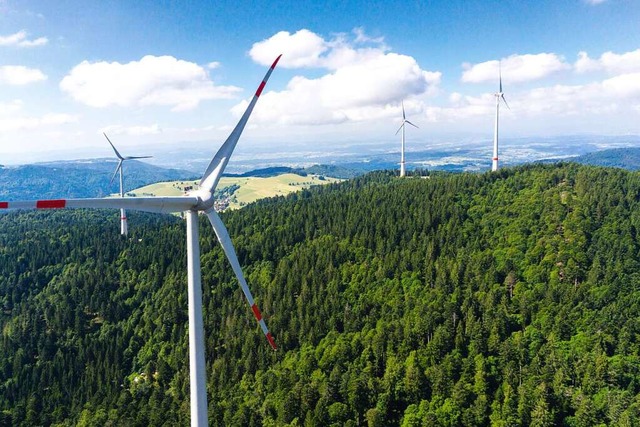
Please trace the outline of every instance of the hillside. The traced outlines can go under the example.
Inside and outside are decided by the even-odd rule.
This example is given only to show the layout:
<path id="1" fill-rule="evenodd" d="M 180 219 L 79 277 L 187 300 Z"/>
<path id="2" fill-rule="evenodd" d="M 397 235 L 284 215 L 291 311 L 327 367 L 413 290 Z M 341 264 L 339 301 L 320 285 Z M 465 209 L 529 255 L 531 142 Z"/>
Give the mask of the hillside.
<path id="1" fill-rule="evenodd" d="M 239 176 L 223 176 L 220 180 L 216 194 L 217 199 L 228 198 L 228 207 L 235 209 L 242 207 L 257 200 L 270 197 L 282 196 L 314 186 L 339 182 L 339 179 L 315 175 L 288 173 L 281 172 L 273 175 L 259 173 L 255 174 L 246 174 Z M 183 181 L 161 182 L 149 185 L 131 191 L 127 194 L 133 196 L 177 196 L 185 194 L 185 188 L 198 188 L 199 180 L 194 181 Z"/>
<path id="2" fill-rule="evenodd" d="M 621 170 L 564 164 L 523 166 L 493 174 L 433 174 L 430 179 L 399 179 L 381 172 L 256 203 L 223 214 L 250 285 L 280 349 L 272 353 L 251 314 L 210 228 L 202 218 L 201 236 L 210 420 L 212 425 L 243 426 L 395 426 L 549 426 L 638 425 L 640 421 L 640 260 L 640 174 Z M 136 225 L 129 240 L 117 235 L 117 217 L 109 212 L 14 213 L 0 216 L 0 425 L 187 425 L 189 419 L 185 250 L 185 226 L 179 218 L 131 213 Z"/>
<path id="3" fill-rule="evenodd" d="M 0 168 L 0 200 L 12 200 L 46 198 L 69 198 L 100 197 L 119 192 L 119 177 L 110 182 L 118 162 L 111 159 L 93 159 L 95 160 L 45 163 Z M 185 171 L 173 169 L 166 169 L 130 159 L 124 164 L 125 172 L 125 191 L 155 182 L 182 179 L 196 178 L 195 174 Z"/>
<path id="4" fill-rule="evenodd" d="M 631 170 L 636 170 L 640 169 L 640 148 L 618 148 L 614 149 L 603 150 L 582 155 L 571 159 L 571 160 L 579 163 L 593 165 L 597 166 L 616 167 Z"/>

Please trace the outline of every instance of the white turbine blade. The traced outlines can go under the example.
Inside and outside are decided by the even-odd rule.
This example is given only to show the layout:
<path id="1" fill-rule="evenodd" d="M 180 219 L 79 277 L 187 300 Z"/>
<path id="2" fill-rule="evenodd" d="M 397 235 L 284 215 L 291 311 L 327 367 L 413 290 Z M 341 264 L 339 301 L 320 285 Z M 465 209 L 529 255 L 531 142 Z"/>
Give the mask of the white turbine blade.
<path id="1" fill-rule="evenodd" d="M 406 123 L 407 123 L 417 128 L 419 128 L 418 126 L 407 120 L 406 119 Z"/>
<path id="2" fill-rule="evenodd" d="M 396 136 L 403 127 L 404 127 L 405 123 L 404 119 L 403 122 L 396 132 L 395 134 Z"/>
<path id="3" fill-rule="evenodd" d="M 106 134 L 106 133 L 103 132 L 103 134 L 109 143 L 112 147 L 116 155 L 120 160 L 124 160 L 124 159 L 117 150 Z"/>
<path id="4" fill-rule="evenodd" d="M 124 159 L 120 159 L 116 168 L 111 178 L 110 183 L 111 184 L 112 184 L 115 177 L 119 170 L 121 170 L 122 166 L 122 163 Z"/>
<path id="5" fill-rule="evenodd" d="M 122 208 L 140 211 L 163 213 L 167 213 L 182 212 L 196 208 L 199 201 L 197 197 L 187 196 L 181 197 L 145 197 L 117 198 L 98 198 L 76 199 L 41 200 L 21 201 L 16 201 L 0 202 L 0 213 L 4 210 L 21 209 L 53 209 L 76 208 L 106 208 L 120 209 Z"/>
<path id="6" fill-rule="evenodd" d="M 403 120 L 404 121 L 406 119 L 404 105 L 403 106 L 403 101 L 401 102 L 402 106 Z"/>
<path id="7" fill-rule="evenodd" d="M 213 194 L 215 188 L 228 162 L 250 116 L 256 103 L 264 88 L 271 74 L 282 55 L 280 55 L 275 60 L 263 79 L 249 105 L 238 123 L 227 139 L 218 151 L 208 166 L 200 182 L 200 188 L 205 189 Z"/>
<path id="8" fill-rule="evenodd" d="M 275 350 L 276 346 L 273 338 L 267 327 L 259 309 L 253 298 L 242 272 L 237 256 L 230 237 L 226 228 L 217 213 L 213 209 L 206 212 L 208 218 L 213 227 L 217 237 L 235 273 L 239 283 L 248 303 L 252 310 L 254 315 L 270 345 Z"/>
<path id="9" fill-rule="evenodd" d="M 510 108 L 504 96 L 504 94 L 501 94 L 501 97 L 507 108 L 510 109 Z"/>
<path id="10" fill-rule="evenodd" d="M 499 93 L 502 93 L 502 87 L 501 70 L 501 62 L 499 62 Z"/>
<path id="11" fill-rule="evenodd" d="M 126 156 L 128 157 L 124 157 L 124 160 L 144 159 L 148 158 L 152 158 L 154 156 Z"/>

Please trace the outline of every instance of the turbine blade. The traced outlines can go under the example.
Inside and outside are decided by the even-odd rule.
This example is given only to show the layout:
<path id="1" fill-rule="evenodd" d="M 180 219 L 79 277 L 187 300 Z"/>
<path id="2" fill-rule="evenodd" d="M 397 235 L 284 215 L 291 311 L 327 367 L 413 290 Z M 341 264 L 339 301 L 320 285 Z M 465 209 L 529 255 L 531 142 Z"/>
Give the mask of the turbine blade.
<path id="1" fill-rule="evenodd" d="M 499 93 L 502 93 L 502 87 L 501 70 L 501 62 L 499 62 Z"/>
<path id="2" fill-rule="evenodd" d="M 152 158 L 154 156 L 126 156 L 128 157 L 124 157 L 124 160 L 144 159 L 148 158 Z"/>
<path id="3" fill-rule="evenodd" d="M 155 197 L 107 198 L 71 199 L 41 200 L 19 201 L 12 201 L 0 202 L 0 213 L 4 210 L 23 209 L 43 209 L 98 208 L 108 208 L 119 209 L 124 208 L 132 210 L 149 212 L 166 213 L 182 212 L 196 208 L 199 201 L 198 197 L 188 196 L 183 196 L 179 197 Z"/>
<path id="4" fill-rule="evenodd" d="M 507 108 L 510 109 L 510 108 L 504 96 L 504 94 L 502 94 L 501 97 Z"/>
<path id="5" fill-rule="evenodd" d="M 244 277 L 234 248 L 230 237 L 226 228 L 214 209 L 205 212 L 223 249 L 235 273 L 239 283 L 247 301 L 253 312 L 253 313 L 270 345 L 275 351 L 276 347 L 273 337 L 269 331 L 258 307 L 254 300 Z"/>
<path id="6" fill-rule="evenodd" d="M 402 128 L 403 128 L 405 124 L 405 120 L 403 120 L 403 122 L 396 132 L 395 135 L 397 135 Z"/>
<path id="7" fill-rule="evenodd" d="M 401 102 L 402 106 L 403 120 L 405 120 L 406 119 L 404 105 L 403 106 L 403 101 Z"/>
<path id="8" fill-rule="evenodd" d="M 407 123 L 417 128 L 419 128 L 418 126 L 407 120 L 406 119 L 406 123 Z"/>
<path id="9" fill-rule="evenodd" d="M 120 159 L 116 168 L 112 176 L 110 181 L 110 185 L 112 184 L 115 177 L 119 170 L 121 170 L 122 166 L 122 163 L 124 159 Z"/>
<path id="10" fill-rule="evenodd" d="M 123 160 L 124 159 L 117 150 L 106 134 L 106 133 L 103 132 L 103 134 L 109 143 L 112 147 L 117 157 L 121 160 Z"/>
<path id="11" fill-rule="evenodd" d="M 213 194 L 215 188 L 230 158 L 256 103 L 264 88 L 270 76 L 282 55 L 279 55 L 270 67 L 254 95 L 251 101 L 240 120 L 225 142 L 222 145 L 208 166 L 200 182 L 200 188 L 205 189 Z"/>

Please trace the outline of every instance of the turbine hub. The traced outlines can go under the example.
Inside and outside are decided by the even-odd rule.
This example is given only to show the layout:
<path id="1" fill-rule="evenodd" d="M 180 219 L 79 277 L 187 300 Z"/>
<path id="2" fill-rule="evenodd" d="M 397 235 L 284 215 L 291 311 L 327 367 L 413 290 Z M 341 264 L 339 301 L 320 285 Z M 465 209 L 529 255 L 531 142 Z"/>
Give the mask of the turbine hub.
<path id="1" fill-rule="evenodd" d="M 205 189 L 194 190 L 189 192 L 188 195 L 197 197 L 198 201 L 194 209 L 198 211 L 207 211 L 213 208 L 215 199 L 213 196 L 213 194 Z"/>

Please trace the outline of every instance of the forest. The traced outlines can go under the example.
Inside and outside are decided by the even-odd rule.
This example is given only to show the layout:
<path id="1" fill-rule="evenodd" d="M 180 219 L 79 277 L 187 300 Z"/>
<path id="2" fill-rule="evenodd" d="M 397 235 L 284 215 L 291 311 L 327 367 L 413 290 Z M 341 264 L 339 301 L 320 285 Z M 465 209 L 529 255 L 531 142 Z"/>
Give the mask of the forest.
<path id="1" fill-rule="evenodd" d="M 401 180 L 391 172 L 374 172 L 347 181 L 262 201 L 221 215 L 232 237 L 250 287 L 280 349 L 271 351 L 243 298 L 232 271 L 205 217 L 200 224 L 210 425 L 219 426 L 634 426 L 640 423 L 640 173 L 617 169 L 561 163 L 526 165 L 485 174 L 416 172 Z M 130 238 L 119 236 L 118 215 L 112 211 L 9 212 L 0 217 L 0 426 L 169 426 L 189 424 L 189 400 L 185 226 L 179 217 L 130 213 Z"/>

